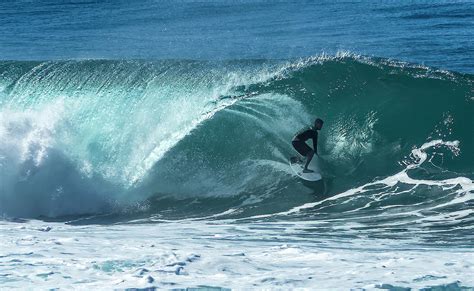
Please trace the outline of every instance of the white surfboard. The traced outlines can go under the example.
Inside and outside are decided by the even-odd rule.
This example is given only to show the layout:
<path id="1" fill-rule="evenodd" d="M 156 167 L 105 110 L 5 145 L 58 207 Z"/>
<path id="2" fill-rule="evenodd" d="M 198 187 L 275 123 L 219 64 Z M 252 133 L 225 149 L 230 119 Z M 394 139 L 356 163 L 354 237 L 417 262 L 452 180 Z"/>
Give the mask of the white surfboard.
<path id="1" fill-rule="evenodd" d="M 301 178 L 308 181 L 318 181 L 322 179 L 321 173 L 318 164 L 318 157 L 315 155 L 308 166 L 308 169 L 312 170 L 315 172 L 307 173 L 303 173 L 305 161 L 301 162 L 294 158 L 290 158 L 289 161 L 290 166 L 294 173 Z"/>

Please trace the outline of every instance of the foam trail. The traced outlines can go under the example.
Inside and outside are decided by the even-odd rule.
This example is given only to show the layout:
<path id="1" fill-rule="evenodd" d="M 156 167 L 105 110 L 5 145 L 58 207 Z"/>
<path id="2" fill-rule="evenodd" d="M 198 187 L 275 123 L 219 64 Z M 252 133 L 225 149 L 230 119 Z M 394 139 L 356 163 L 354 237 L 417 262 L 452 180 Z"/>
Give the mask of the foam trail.
<path id="1" fill-rule="evenodd" d="M 465 177 L 459 177 L 437 181 L 435 180 L 423 180 L 410 178 L 407 171 L 417 168 L 427 160 L 428 156 L 425 150 L 436 147 L 446 146 L 455 154 L 459 154 L 459 141 L 450 141 L 434 140 L 424 144 L 420 147 L 412 150 L 412 154 L 415 158 L 416 162 L 407 166 L 405 169 L 393 175 L 383 179 L 374 181 L 338 194 L 317 202 L 307 203 L 293 208 L 287 211 L 276 213 L 249 217 L 249 219 L 258 219 L 282 215 L 290 215 L 304 210 L 313 208 L 324 203 L 363 194 L 370 186 L 382 186 L 377 189 L 382 190 L 395 186 L 398 182 L 410 185 L 414 185 L 413 187 L 420 185 L 427 185 L 451 188 L 457 186 L 462 188 L 456 191 L 459 194 L 464 193 L 465 195 L 460 199 L 456 199 L 447 203 L 438 205 L 437 207 L 443 207 L 450 204 L 465 202 L 474 199 L 474 185 L 473 181 Z"/>

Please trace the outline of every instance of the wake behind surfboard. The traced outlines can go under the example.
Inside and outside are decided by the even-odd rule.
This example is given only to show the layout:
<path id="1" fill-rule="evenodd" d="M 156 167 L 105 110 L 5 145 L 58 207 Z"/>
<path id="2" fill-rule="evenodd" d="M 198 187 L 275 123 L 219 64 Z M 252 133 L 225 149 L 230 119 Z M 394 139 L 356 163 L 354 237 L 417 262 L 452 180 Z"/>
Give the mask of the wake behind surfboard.
<path id="1" fill-rule="evenodd" d="M 304 167 L 304 161 L 300 161 L 298 158 L 294 157 L 290 157 L 289 162 L 291 168 L 296 175 L 301 178 L 308 181 L 318 181 L 322 179 L 322 178 L 318 164 L 318 157 L 314 156 L 307 168 L 314 171 L 313 172 L 307 173 L 303 173 Z"/>

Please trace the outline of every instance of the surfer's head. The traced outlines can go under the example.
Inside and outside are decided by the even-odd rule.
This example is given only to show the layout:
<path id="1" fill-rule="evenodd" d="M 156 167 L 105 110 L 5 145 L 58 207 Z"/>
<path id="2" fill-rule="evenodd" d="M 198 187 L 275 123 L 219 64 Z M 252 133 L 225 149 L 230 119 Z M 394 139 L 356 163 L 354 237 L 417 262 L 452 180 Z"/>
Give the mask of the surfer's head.
<path id="1" fill-rule="evenodd" d="M 319 130 L 323 127 L 324 121 L 322 119 L 318 118 L 317 117 L 314 123 L 315 129 Z"/>

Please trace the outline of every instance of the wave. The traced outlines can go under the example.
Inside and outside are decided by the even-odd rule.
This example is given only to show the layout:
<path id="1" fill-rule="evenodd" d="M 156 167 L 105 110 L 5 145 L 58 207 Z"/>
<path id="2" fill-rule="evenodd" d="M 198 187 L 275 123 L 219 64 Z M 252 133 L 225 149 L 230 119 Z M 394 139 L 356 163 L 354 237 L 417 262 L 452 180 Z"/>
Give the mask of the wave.
<path id="1" fill-rule="evenodd" d="M 243 60 L 212 62 L 183 60 L 153 61 L 120 61 L 98 60 L 33 62 L 0 61 L 0 169 L 2 176 L 0 211 L 4 216 L 27 217 L 115 213 L 119 218 L 131 214 L 160 217 L 200 217 L 222 213 L 227 217 L 276 216 L 305 205 L 313 207 L 337 200 L 337 206 L 326 208 L 339 217 L 354 212 L 360 215 L 369 209 L 385 212 L 419 203 L 424 199 L 440 205 L 461 196 L 467 197 L 450 212 L 465 211 L 465 205 L 473 202 L 473 190 L 467 186 L 474 177 L 474 126 L 472 117 L 474 113 L 473 76 L 388 60 L 342 53 L 335 56 L 324 55 L 300 60 Z M 326 121 L 320 136 L 320 152 L 325 180 L 317 185 L 303 183 L 293 176 L 287 165 L 287 158 L 294 153 L 290 141 L 295 131 L 311 123 L 317 115 Z M 398 173 L 406 173 L 390 189 L 390 195 L 385 195 L 386 187 L 377 187 Z M 367 202 L 367 189 L 371 190 L 373 202 Z M 353 201 L 366 201 L 365 209 Z"/>

